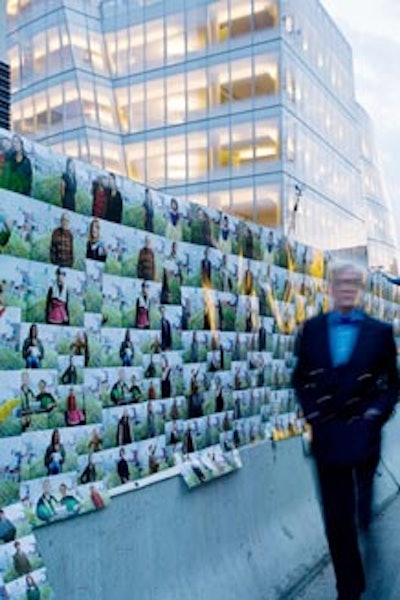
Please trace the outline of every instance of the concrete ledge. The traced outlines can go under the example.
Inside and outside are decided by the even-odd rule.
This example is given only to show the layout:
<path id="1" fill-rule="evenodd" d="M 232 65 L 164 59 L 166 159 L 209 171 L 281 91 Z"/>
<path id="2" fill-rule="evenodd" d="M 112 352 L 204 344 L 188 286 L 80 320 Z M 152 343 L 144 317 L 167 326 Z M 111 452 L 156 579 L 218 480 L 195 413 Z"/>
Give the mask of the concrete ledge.
<path id="1" fill-rule="evenodd" d="M 176 476 L 125 494 L 115 495 L 107 510 L 37 530 L 39 545 L 47 567 L 49 578 L 59 600 L 137 600 L 276 600 L 284 597 L 317 568 L 327 552 L 313 478 L 312 461 L 303 456 L 300 438 L 294 438 L 273 447 L 269 441 L 242 449 L 243 469 L 189 492 L 180 477 Z M 377 479 L 377 504 L 382 504 L 399 490 L 386 467 L 380 467 Z M 389 423 L 384 449 L 384 461 L 391 465 L 399 453 L 396 418 Z"/>

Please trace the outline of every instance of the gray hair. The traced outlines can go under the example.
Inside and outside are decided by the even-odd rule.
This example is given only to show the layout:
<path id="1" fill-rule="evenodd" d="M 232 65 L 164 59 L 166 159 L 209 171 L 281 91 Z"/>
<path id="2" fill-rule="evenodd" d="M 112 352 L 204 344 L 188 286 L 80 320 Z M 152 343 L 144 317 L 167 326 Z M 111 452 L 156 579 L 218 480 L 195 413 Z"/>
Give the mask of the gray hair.
<path id="1" fill-rule="evenodd" d="M 359 280 L 360 285 L 364 285 L 366 281 L 367 274 L 366 270 L 363 266 L 358 263 L 350 261 L 338 261 L 333 262 L 330 266 L 328 274 L 328 278 L 331 284 L 337 279 L 340 274 L 350 271 L 354 272 Z"/>

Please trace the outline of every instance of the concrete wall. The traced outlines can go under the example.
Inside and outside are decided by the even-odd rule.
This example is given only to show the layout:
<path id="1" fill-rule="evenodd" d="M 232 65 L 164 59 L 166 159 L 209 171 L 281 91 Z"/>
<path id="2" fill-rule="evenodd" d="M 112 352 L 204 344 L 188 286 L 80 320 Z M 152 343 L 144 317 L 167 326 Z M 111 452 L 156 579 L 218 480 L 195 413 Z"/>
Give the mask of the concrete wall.
<path id="1" fill-rule="evenodd" d="M 326 553 L 326 548 L 318 503 L 316 499 L 311 460 L 303 457 L 300 439 L 296 438 L 277 444 L 275 452 L 269 441 L 242 450 L 243 469 L 190 492 L 179 476 L 114 498 L 109 508 L 101 512 L 38 530 L 37 535 L 51 582 L 60 600 L 187 600 L 275 600 L 307 574 Z M 398 459 L 397 429 L 399 418 L 389 423 L 384 453 L 385 466 L 381 466 L 377 478 L 377 500 L 379 505 L 395 494 L 398 488 L 387 468 Z M 399 466 L 394 476 L 400 475 Z"/>

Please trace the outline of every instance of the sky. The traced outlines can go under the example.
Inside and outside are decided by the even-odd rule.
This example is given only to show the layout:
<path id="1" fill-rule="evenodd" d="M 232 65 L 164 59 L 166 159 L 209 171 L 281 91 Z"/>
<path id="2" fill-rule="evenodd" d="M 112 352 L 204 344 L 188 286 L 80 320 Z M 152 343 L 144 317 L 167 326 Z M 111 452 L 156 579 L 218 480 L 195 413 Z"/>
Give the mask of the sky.
<path id="1" fill-rule="evenodd" d="M 400 70 L 400 0 L 321 0 L 323 4 L 352 47 L 354 65 L 356 98 L 369 114 L 373 121 L 376 145 L 386 182 L 396 213 L 400 214 Z"/>

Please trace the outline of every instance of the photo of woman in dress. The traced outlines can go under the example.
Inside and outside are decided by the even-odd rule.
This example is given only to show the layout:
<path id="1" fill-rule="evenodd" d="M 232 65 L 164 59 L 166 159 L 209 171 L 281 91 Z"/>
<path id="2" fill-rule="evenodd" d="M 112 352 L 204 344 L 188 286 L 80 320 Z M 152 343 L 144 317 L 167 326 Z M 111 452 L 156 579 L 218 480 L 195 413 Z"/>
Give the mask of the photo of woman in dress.
<path id="1" fill-rule="evenodd" d="M 122 217 L 123 203 L 122 196 L 120 192 L 117 187 L 115 174 L 110 172 L 109 177 L 109 189 L 106 207 L 105 216 L 104 218 L 109 221 L 117 223 L 121 223 Z"/>
<path id="2" fill-rule="evenodd" d="M 60 186 L 60 193 L 61 203 L 63 208 L 68 210 L 75 211 L 75 198 L 77 190 L 77 185 L 75 169 L 75 165 L 73 160 L 70 156 L 66 162 L 65 170 L 61 177 Z"/>
<path id="3" fill-rule="evenodd" d="M 66 272 L 64 268 L 58 267 L 56 270 L 56 283 L 48 289 L 46 303 L 46 323 L 50 324 L 65 325 L 69 325 L 69 311 L 68 307 L 69 295 L 68 289 L 65 280 Z"/>
<path id="4" fill-rule="evenodd" d="M 99 261 L 101 262 L 105 262 L 107 257 L 106 249 L 104 243 L 100 239 L 100 223 L 99 219 L 95 218 L 90 223 L 88 239 L 87 243 L 86 258 Z"/>
<path id="5" fill-rule="evenodd" d="M 179 242 L 182 238 L 182 216 L 179 210 L 179 206 L 177 200 L 173 197 L 170 202 L 170 206 L 167 215 L 166 237 Z"/>
<path id="6" fill-rule="evenodd" d="M 149 318 L 150 314 L 150 299 L 148 293 L 148 285 L 146 281 L 142 281 L 141 292 L 137 299 L 136 304 L 136 318 L 135 327 L 142 329 L 150 329 L 150 322 Z"/>
<path id="7" fill-rule="evenodd" d="M 66 456 L 66 452 L 64 447 L 60 440 L 60 434 L 58 429 L 54 429 L 52 433 L 50 444 L 47 447 L 45 452 L 44 463 L 47 470 L 47 475 L 56 475 L 62 472 L 63 466 Z"/>
<path id="8" fill-rule="evenodd" d="M 39 588 L 32 576 L 32 575 L 27 574 L 25 579 L 26 585 L 26 596 L 27 600 L 40 600 L 41 598 L 41 593 Z"/>
<path id="9" fill-rule="evenodd" d="M 22 351 L 22 355 L 25 361 L 25 368 L 40 368 L 44 355 L 44 350 L 43 345 L 38 336 L 38 329 L 36 324 L 32 324 L 29 330 L 28 337 L 24 341 Z"/>
<path id="10" fill-rule="evenodd" d="M 171 397 L 171 368 L 165 355 L 161 356 L 161 398 L 167 398 Z"/>
<path id="11" fill-rule="evenodd" d="M 125 337 L 120 346 L 119 354 L 122 362 L 122 366 L 128 366 L 128 367 L 132 366 L 134 357 L 134 348 L 133 343 L 131 340 L 131 336 L 130 331 L 128 328 L 125 333 Z"/>
<path id="12" fill-rule="evenodd" d="M 65 421 L 67 426 L 76 426 L 85 423 L 85 415 L 83 411 L 78 408 L 77 399 L 73 387 L 71 387 L 68 394 L 66 402 L 67 408 L 65 415 Z"/>

